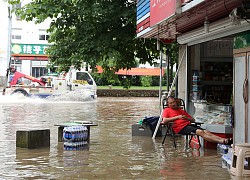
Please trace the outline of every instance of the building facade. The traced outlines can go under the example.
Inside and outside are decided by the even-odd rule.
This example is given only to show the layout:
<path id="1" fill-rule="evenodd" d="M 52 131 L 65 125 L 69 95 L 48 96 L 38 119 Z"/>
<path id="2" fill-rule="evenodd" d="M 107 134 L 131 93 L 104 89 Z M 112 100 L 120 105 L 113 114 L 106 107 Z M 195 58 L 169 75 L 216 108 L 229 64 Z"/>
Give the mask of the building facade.
<path id="1" fill-rule="evenodd" d="M 236 144 L 250 141 L 250 114 L 249 116 L 250 107 L 248 100 L 250 95 L 248 86 L 249 76 L 249 43 L 250 25 L 249 21 L 250 17 L 250 1 L 242 0 L 226 0 L 222 1 L 210 0 L 164 0 L 160 1 L 148 0 L 139 0 L 137 6 L 137 38 L 154 38 L 159 41 L 166 42 L 176 41 L 180 44 L 179 52 L 180 56 L 179 58 L 178 91 L 177 97 L 185 99 L 187 110 L 197 118 L 213 120 L 207 124 L 217 123 L 220 128 L 222 118 L 216 118 L 215 112 L 208 114 L 208 110 L 220 108 L 224 110 L 226 115 L 234 112 L 232 118 L 228 117 L 224 119 L 223 128 L 224 133 L 229 129 L 233 131 L 234 139 Z"/>
<path id="2" fill-rule="evenodd" d="M 13 13 L 10 13 L 9 9 L 11 9 L 25 5 L 28 1 L 23 1 L 22 4 L 18 4 L 14 6 L 11 6 L 7 3 L 1 1 L 1 13 L 0 18 L 3 25 L 0 30 L 1 32 L 1 42 L 5 42 L 0 46 L 1 64 L 0 73 L 1 81 L 0 85 L 2 86 L 5 82 L 6 71 L 9 66 L 9 64 L 14 67 L 19 71 L 25 74 L 30 75 L 37 77 L 41 76 L 47 73 L 48 56 L 46 54 L 46 49 L 49 45 L 48 41 L 49 35 L 46 31 L 50 24 L 50 19 L 40 24 L 35 24 L 35 22 L 29 22 L 23 21 Z"/>

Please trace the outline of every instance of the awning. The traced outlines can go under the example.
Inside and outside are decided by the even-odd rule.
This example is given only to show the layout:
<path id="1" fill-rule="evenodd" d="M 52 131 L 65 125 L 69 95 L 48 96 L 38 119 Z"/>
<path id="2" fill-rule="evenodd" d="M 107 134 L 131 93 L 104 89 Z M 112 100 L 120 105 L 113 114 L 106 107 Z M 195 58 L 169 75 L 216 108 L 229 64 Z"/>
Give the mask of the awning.
<path id="1" fill-rule="evenodd" d="M 229 19 L 229 15 L 233 9 L 241 6 L 242 1 L 238 0 L 225 0 L 221 1 L 215 0 L 181 0 L 181 13 L 176 13 L 172 16 L 161 22 L 155 26 L 150 26 L 150 21 L 145 21 L 152 16 L 151 9 L 144 15 L 143 13 L 139 13 L 142 8 L 140 10 L 141 5 L 147 6 L 147 3 L 150 3 L 152 1 L 147 1 L 145 0 L 146 4 L 140 3 L 138 1 L 137 8 L 137 38 L 150 38 L 172 40 L 177 38 L 181 35 L 191 31 L 198 28 L 204 28 L 204 22 L 207 20 L 210 24 L 226 17 Z M 166 3 L 172 2 L 174 0 L 163 0 L 161 1 L 157 1 L 158 5 L 162 5 Z M 169 7 L 165 7 L 166 11 Z M 140 17 L 141 14 L 145 16 Z"/>
<path id="2" fill-rule="evenodd" d="M 241 20 L 241 21 L 240 25 L 232 25 L 232 23 L 230 19 L 229 18 L 225 18 L 213 23 L 211 23 L 209 27 L 209 33 L 207 33 L 205 32 L 203 27 L 195 29 L 196 30 L 190 31 L 177 37 L 177 42 L 180 44 L 186 44 L 189 46 L 202 43 L 213 40 L 218 39 L 240 33 L 245 31 L 249 31 L 250 29 L 249 23 L 247 21 Z"/>
<path id="3" fill-rule="evenodd" d="M 132 75 L 143 76 L 141 75 L 146 76 L 160 76 L 160 68 L 130 68 L 132 69 L 127 70 L 129 69 L 121 69 L 117 72 L 114 74 L 121 75 Z M 97 66 L 97 68 L 98 72 L 96 73 L 102 73 L 103 71 L 102 67 L 101 66 Z M 162 70 L 163 75 L 164 74 L 164 70 Z"/>

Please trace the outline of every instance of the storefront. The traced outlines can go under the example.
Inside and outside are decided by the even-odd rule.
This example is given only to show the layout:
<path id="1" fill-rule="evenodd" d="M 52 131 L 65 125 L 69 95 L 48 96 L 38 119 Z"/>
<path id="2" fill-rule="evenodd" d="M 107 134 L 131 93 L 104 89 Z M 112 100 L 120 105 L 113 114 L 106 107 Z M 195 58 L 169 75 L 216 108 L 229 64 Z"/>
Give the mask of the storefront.
<path id="1" fill-rule="evenodd" d="M 205 128 L 213 133 L 223 135 L 223 137 L 231 137 L 230 135 L 234 134 L 234 138 L 235 144 L 249 142 L 250 138 L 248 130 L 250 126 L 249 125 L 250 117 L 248 113 L 250 109 L 247 100 L 249 96 L 248 81 L 248 70 L 249 46 L 249 41 L 250 27 L 249 22 L 242 20 L 237 24 L 232 24 L 231 19 L 227 17 L 210 24 L 208 32 L 202 27 L 183 34 L 177 37 L 177 42 L 185 46 L 186 55 L 184 59 L 185 63 L 181 69 L 187 73 L 180 73 L 179 78 L 179 85 L 185 79 L 187 87 L 179 86 L 179 95 L 187 100 L 189 113 L 190 111 L 197 120 L 206 124 Z M 241 45 L 244 44 L 244 48 L 237 47 L 237 41 L 241 40 Z"/>
<path id="2" fill-rule="evenodd" d="M 221 38 L 189 46 L 183 44 L 181 54 L 185 53 L 183 61 L 178 79 L 178 87 L 179 97 L 183 98 L 186 101 L 189 113 L 192 114 L 196 121 L 204 123 L 203 127 L 212 132 L 223 137 L 232 137 L 233 129 L 231 126 L 231 115 L 233 95 L 233 41 L 232 37 Z M 184 86 L 180 84 L 186 84 Z"/>
<path id="3" fill-rule="evenodd" d="M 249 57 L 249 48 L 246 47 L 249 41 L 245 36 L 249 36 L 250 30 L 249 1 L 230 0 L 218 1 L 213 0 L 209 1 L 202 0 L 184 1 L 175 1 L 173 14 L 162 17 L 159 14 L 151 13 L 151 9 L 158 7 L 161 8 L 167 4 L 174 1 L 160 1 L 155 6 L 154 1 L 150 1 L 149 22 L 157 16 L 160 18 L 154 25 L 146 28 L 139 28 L 138 37 L 147 38 L 155 38 L 159 40 L 175 38 L 180 45 L 179 50 L 179 56 L 180 70 L 178 76 L 178 97 L 185 99 L 187 109 L 196 119 L 209 125 L 207 129 L 214 131 L 216 133 L 232 134 L 234 130 L 235 143 L 249 142 L 250 138 L 248 131 L 250 119 L 248 101 L 249 92 L 248 85 L 249 65 L 248 61 Z M 244 44 L 244 48 L 239 48 L 235 46 L 238 39 L 241 39 L 241 44 Z M 234 122 L 230 117 L 232 110 L 232 106 L 234 109 Z M 141 22 L 142 17 L 137 22 Z M 213 128 L 209 128 L 210 124 Z M 170 7 L 168 5 L 165 9 Z"/>
<path id="4" fill-rule="evenodd" d="M 11 66 L 13 66 L 19 71 L 24 73 L 35 77 L 39 77 L 44 75 L 49 72 L 48 71 L 46 67 L 48 63 L 48 56 L 47 56 L 45 51 L 48 46 L 49 45 L 41 44 L 12 44 L 12 55 Z"/>
<path id="5" fill-rule="evenodd" d="M 250 31 L 246 31 L 235 36 L 234 52 L 234 72 L 235 76 L 234 81 L 234 96 L 235 118 L 234 127 L 235 137 L 235 141 L 238 142 L 248 142 L 249 144 L 250 138 L 250 131 L 249 133 L 250 125 L 250 108 L 249 101 L 250 97 L 249 88 L 250 65 L 249 60 L 250 62 Z"/>

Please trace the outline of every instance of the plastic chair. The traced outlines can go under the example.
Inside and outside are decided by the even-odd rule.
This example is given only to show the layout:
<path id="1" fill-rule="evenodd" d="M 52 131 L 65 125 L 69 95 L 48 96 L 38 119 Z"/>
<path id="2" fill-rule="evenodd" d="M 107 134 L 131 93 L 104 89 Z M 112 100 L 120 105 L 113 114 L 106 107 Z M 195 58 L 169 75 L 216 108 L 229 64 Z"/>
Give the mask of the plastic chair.
<path id="1" fill-rule="evenodd" d="M 236 176 L 248 177 L 249 180 L 250 174 L 250 143 L 245 143 L 243 144 L 239 144 L 235 145 L 234 151 L 232 155 L 232 165 L 230 169 L 231 173 Z"/>
<path id="2" fill-rule="evenodd" d="M 169 135 L 172 137 L 173 143 L 173 145 L 176 149 L 176 141 L 175 137 L 181 134 L 175 134 L 175 133 L 172 127 L 173 127 L 174 122 L 171 122 L 166 124 L 161 124 L 166 126 L 166 132 L 162 142 L 163 145 L 165 141 L 167 136 Z M 186 135 L 183 136 L 186 136 L 186 148 L 189 144 L 190 146 L 191 141 L 193 137 L 194 136 L 198 136 L 197 138 L 198 138 L 199 147 L 201 147 L 201 144 L 199 138 L 200 137 L 196 134 L 190 134 Z M 176 97 L 177 105 L 180 107 L 184 110 L 186 110 L 185 107 L 185 103 L 183 99 L 177 98 Z M 163 99 L 162 104 L 163 102 L 163 108 L 164 108 L 168 107 L 167 103 L 167 99 Z M 193 122 L 195 123 L 191 123 L 192 125 L 197 126 L 202 126 L 200 125 L 204 123 Z"/>

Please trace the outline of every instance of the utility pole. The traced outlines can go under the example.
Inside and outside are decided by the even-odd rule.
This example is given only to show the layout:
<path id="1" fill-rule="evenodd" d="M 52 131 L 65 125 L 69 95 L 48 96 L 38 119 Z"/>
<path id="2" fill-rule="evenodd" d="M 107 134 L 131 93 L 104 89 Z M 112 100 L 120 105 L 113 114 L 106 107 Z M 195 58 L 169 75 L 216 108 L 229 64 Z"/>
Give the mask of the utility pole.
<path id="1" fill-rule="evenodd" d="M 11 44 L 12 40 L 12 8 L 10 4 L 8 4 L 8 36 L 7 49 L 6 66 L 7 67 L 6 72 L 6 76 L 4 82 L 3 90 L 2 94 L 5 95 L 6 87 L 8 82 L 9 74 L 9 69 L 11 62 L 11 48 L 12 42 Z"/>
<path id="2" fill-rule="evenodd" d="M 160 51 L 160 74 L 159 87 L 160 85 L 159 90 L 159 103 L 160 101 L 159 107 L 161 113 L 162 104 L 161 101 L 162 103 L 162 75 L 163 77 L 162 70 L 162 53 L 160 45 L 160 41 L 158 37 L 157 42 L 157 50 Z"/>

